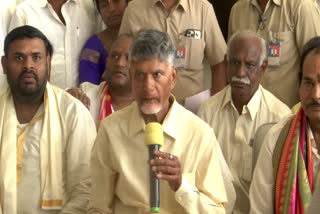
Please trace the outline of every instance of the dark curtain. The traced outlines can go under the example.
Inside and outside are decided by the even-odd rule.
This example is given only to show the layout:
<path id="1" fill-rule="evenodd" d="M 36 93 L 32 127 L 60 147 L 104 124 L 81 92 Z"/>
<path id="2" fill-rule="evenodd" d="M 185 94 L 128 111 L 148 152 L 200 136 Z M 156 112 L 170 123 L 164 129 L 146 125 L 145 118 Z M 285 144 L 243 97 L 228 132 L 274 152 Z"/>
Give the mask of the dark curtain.
<path id="1" fill-rule="evenodd" d="M 227 41 L 228 29 L 228 24 L 230 12 L 232 7 L 235 3 L 238 0 L 210 0 L 208 1 L 212 4 L 216 15 L 222 32 L 226 41 Z"/>

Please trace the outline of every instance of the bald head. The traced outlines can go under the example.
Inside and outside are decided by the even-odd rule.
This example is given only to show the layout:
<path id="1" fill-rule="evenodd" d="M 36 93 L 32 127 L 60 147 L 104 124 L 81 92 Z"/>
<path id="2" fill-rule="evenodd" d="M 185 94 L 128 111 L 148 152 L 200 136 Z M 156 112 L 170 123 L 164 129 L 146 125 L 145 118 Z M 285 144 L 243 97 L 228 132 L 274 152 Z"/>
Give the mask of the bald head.
<path id="1" fill-rule="evenodd" d="M 234 46 L 239 46 L 239 43 L 245 42 L 249 42 L 252 43 L 257 46 L 257 47 L 260 51 L 260 54 L 259 65 L 263 65 L 262 64 L 266 59 L 266 41 L 262 38 L 256 33 L 251 31 L 240 31 L 242 32 L 238 32 L 232 35 L 228 42 L 227 57 L 228 60 L 230 57 L 231 48 L 232 49 L 236 47 Z"/>

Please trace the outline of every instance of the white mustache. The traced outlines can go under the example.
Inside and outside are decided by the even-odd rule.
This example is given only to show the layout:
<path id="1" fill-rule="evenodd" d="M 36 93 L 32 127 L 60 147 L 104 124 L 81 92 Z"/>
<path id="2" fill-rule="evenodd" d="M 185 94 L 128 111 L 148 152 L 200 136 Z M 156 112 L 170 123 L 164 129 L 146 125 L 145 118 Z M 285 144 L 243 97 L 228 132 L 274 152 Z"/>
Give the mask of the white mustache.
<path id="1" fill-rule="evenodd" d="M 239 78 L 235 76 L 233 76 L 231 80 L 231 82 L 239 82 L 247 85 L 251 85 L 249 84 L 251 83 L 249 78 L 247 77 L 243 78 Z"/>

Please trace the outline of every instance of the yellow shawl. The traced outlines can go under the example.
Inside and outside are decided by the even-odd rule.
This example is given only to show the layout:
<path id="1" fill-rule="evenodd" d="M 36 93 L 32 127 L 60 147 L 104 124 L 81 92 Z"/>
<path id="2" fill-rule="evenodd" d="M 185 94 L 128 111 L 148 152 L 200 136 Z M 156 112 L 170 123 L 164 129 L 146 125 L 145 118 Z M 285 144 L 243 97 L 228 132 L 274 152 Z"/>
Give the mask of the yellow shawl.
<path id="1" fill-rule="evenodd" d="M 61 117 L 58 102 L 61 93 L 53 86 L 47 83 L 44 99 L 44 117 L 42 121 L 43 125 L 42 132 L 40 138 L 40 153 L 41 187 L 41 208 L 49 210 L 54 209 L 61 209 L 63 205 L 63 194 L 64 194 L 62 178 L 62 149 L 65 141 L 62 134 L 65 129 L 65 125 L 64 121 Z M 0 94 L 0 175 L 0 202 L 3 213 L 15 214 L 17 210 L 17 148 L 18 144 L 17 139 L 17 121 L 12 95 L 9 87 L 7 90 Z"/>

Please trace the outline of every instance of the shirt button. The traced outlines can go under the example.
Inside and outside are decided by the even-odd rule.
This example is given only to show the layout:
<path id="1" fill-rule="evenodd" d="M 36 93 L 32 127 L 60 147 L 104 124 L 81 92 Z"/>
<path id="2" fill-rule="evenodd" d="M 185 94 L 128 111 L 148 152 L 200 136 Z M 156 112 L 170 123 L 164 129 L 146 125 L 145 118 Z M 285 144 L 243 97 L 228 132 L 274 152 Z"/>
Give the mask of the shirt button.
<path id="1" fill-rule="evenodd" d="M 167 22 L 170 22 L 171 20 L 171 18 L 169 16 L 167 19 Z"/>

